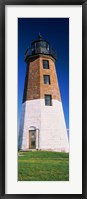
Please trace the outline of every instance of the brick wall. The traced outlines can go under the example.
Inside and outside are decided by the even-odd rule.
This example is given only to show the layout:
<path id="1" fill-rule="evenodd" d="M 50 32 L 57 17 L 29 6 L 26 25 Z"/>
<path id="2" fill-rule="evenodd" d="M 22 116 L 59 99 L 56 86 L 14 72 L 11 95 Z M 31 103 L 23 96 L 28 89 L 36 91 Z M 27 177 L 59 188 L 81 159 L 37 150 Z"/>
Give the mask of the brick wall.
<path id="1" fill-rule="evenodd" d="M 34 57 L 34 56 L 30 58 L 28 63 L 27 68 L 25 82 L 24 92 L 23 101 L 24 102 L 28 100 L 38 99 L 42 99 L 44 98 L 44 94 L 47 94 L 52 95 L 52 99 L 56 99 L 60 101 L 61 101 L 60 93 L 58 84 L 56 72 L 55 67 L 55 61 L 51 56 L 45 55 L 39 55 Z M 44 84 L 43 79 L 43 75 L 50 75 L 50 85 Z M 43 69 L 43 60 L 48 60 L 49 62 L 49 69 Z"/>

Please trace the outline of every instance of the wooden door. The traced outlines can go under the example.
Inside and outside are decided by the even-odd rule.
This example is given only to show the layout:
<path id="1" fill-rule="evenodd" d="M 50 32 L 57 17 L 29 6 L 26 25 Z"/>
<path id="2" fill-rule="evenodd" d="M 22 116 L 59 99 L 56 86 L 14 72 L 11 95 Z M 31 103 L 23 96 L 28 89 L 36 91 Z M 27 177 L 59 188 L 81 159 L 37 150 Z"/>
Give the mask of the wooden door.
<path id="1" fill-rule="evenodd" d="M 29 133 L 29 149 L 36 149 L 36 130 L 30 130 Z"/>

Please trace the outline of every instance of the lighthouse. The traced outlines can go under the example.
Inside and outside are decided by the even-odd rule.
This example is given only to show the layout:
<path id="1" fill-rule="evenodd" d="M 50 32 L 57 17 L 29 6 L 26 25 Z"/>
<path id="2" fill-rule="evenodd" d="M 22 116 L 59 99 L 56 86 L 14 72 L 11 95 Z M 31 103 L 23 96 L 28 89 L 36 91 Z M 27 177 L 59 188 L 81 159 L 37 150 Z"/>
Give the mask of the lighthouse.
<path id="1" fill-rule="evenodd" d="M 69 150 L 69 145 L 68 141 L 67 132 L 62 103 L 59 86 L 58 82 L 58 78 L 56 72 L 56 54 L 54 50 L 48 41 L 44 40 L 40 34 L 39 33 L 37 40 L 33 41 L 30 48 L 28 48 L 25 54 L 26 70 L 26 74 L 24 88 L 21 117 L 20 124 L 19 132 L 18 145 L 18 149 L 23 151 L 30 150 L 44 150 L 49 151 L 68 152 Z"/>

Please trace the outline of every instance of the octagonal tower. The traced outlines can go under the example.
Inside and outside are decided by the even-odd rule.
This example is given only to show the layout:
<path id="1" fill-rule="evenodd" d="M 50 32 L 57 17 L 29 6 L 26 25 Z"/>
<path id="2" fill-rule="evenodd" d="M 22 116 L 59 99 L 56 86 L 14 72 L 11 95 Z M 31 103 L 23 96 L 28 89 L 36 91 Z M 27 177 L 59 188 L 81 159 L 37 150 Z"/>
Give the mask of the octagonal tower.
<path id="1" fill-rule="evenodd" d="M 61 99 L 59 87 L 57 77 L 55 66 L 56 56 L 56 54 L 51 45 L 45 40 L 43 40 L 41 35 L 39 33 L 38 39 L 31 43 L 31 47 L 30 49 L 28 48 L 25 54 L 25 61 L 27 65 L 24 90 L 22 106 L 21 120 L 20 123 L 19 135 L 18 146 L 19 150 L 36 150 L 36 149 L 40 150 L 59 151 L 63 151 L 67 152 L 69 151 L 69 147 L 66 126 L 64 116 Z"/>

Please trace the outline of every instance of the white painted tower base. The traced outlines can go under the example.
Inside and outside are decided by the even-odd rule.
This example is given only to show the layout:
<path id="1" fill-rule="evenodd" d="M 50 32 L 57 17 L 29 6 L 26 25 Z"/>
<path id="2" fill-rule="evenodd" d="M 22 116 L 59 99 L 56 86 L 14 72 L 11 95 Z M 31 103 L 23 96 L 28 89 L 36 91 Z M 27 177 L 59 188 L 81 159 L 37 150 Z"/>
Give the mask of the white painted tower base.
<path id="1" fill-rule="evenodd" d="M 36 149 L 41 150 L 57 151 L 62 152 L 68 152 L 69 150 L 69 146 L 67 133 L 64 116 L 62 105 L 62 104 L 60 101 L 56 100 L 52 100 L 52 106 L 45 106 L 45 104 L 44 99 L 37 99 L 33 100 L 27 101 L 22 104 L 22 112 L 20 124 L 19 135 L 19 139 L 18 146 L 19 144 L 19 149 L 24 150 L 29 150 L 29 130 L 36 130 Z"/>

